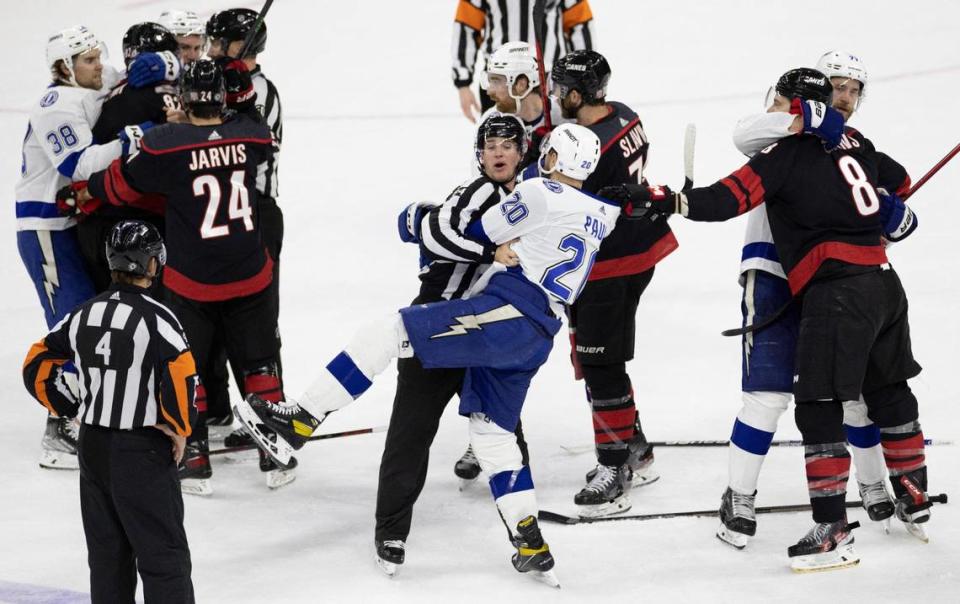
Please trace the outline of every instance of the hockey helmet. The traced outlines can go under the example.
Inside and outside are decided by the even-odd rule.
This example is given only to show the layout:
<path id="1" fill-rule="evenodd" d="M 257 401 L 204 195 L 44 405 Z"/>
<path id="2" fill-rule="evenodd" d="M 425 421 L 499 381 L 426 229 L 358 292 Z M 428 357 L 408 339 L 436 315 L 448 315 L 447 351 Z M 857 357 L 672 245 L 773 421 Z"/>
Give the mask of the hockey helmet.
<path id="1" fill-rule="evenodd" d="M 205 107 L 215 107 L 224 108 L 226 99 L 225 82 L 221 68 L 212 60 L 202 59 L 188 64 L 183 70 L 180 81 L 180 99 L 183 106 L 188 108 Z"/>
<path id="2" fill-rule="evenodd" d="M 108 235 L 105 246 L 106 255 L 110 270 L 142 276 L 147 276 L 149 271 L 149 259 L 157 258 L 159 268 L 166 264 L 166 249 L 162 238 L 155 225 L 139 220 L 124 220 L 114 225 Z"/>
<path id="3" fill-rule="evenodd" d="M 829 106 L 832 99 L 833 87 L 828 77 L 823 73 L 815 69 L 802 67 L 790 70 L 783 74 L 774 86 L 768 92 L 764 107 L 771 107 L 777 94 L 789 99 L 800 98 L 800 99 L 821 102 Z"/>
<path id="4" fill-rule="evenodd" d="M 499 75 L 505 77 L 509 95 L 517 102 L 518 109 L 521 100 L 540 84 L 539 70 L 537 60 L 528 42 L 509 42 L 501 46 L 488 58 L 486 70 L 480 74 L 480 86 L 485 90 L 489 89 L 489 75 Z M 518 76 L 525 76 L 529 84 L 527 90 L 519 96 L 514 94 L 513 88 Z"/>
<path id="5" fill-rule="evenodd" d="M 156 21 L 165 27 L 176 36 L 184 36 L 195 35 L 206 36 L 206 25 L 199 17 L 196 12 L 185 10 L 167 10 L 162 13 Z"/>
<path id="6" fill-rule="evenodd" d="M 577 50 L 567 54 L 556 61 L 551 72 L 551 78 L 553 85 L 553 95 L 562 100 L 572 89 L 578 91 L 582 96 L 586 104 L 593 105 L 603 103 L 606 95 L 606 88 L 611 74 L 611 70 L 607 61 L 600 53 L 592 50 Z"/>
<path id="7" fill-rule="evenodd" d="M 259 15 L 255 10 L 244 8 L 235 8 L 218 12 L 212 15 L 206 25 L 206 34 L 210 40 L 219 40 L 225 55 L 230 42 L 247 39 L 246 37 L 256 24 Z M 259 28 L 254 36 L 245 56 L 250 57 L 258 54 L 264 51 L 267 38 L 267 27 L 265 21 L 260 24 Z"/>
<path id="8" fill-rule="evenodd" d="M 541 146 L 541 153 L 538 162 L 540 173 L 544 175 L 556 172 L 580 181 L 585 181 L 596 168 L 601 152 L 601 145 L 598 136 L 586 127 L 571 123 L 565 123 L 556 127 L 544 141 Z M 556 152 L 557 156 L 555 164 L 550 170 L 546 169 L 546 159 L 551 151 Z"/>
<path id="9" fill-rule="evenodd" d="M 526 129 L 521 120 L 512 114 L 504 114 L 497 112 L 493 112 L 478 127 L 475 145 L 475 153 L 479 169 L 483 173 L 483 168 L 481 160 L 482 150 L 488 138 L 500 138 L 516 141 L 521 158 L 525 155 L 528 147 Z"/>
<path id="10" fill-rule="evenodd" d="M 857 109 L 865 96 L 865 90 L 868 78 L 867 70 L 860 58 L 844 51 L 834 50 L 828 52 L 821 56 L 817 63 L 816 68 L 832 79 L 836 77 L 851 79 L 859 81 L 861 86 L 855 109 Z"/>
<path id="11" fill-rule="evenodd" d="M 63 78 L 57 69 L 57 63 L 62 61 L 69 74 L 68 82 L 72 85 L 76 85 L 73 60 L 77 55 L 99 48 L 106 55 L 106 47 L 92 32 L 82 25 L 78 25 L 58 31 L 50 36 L 46 45 L 46 62 L 55 81 Z"/>
<path id="12" fill-rule="evenodd" d="M 172 32 L 160 24 L 152 22 L 143 22 L 131 26 L 123 36 L 122 45 L 124 60 L 127 67 L 140 53 L 169 51 L 174 53 L 178 52 L 178 43 Z"/>

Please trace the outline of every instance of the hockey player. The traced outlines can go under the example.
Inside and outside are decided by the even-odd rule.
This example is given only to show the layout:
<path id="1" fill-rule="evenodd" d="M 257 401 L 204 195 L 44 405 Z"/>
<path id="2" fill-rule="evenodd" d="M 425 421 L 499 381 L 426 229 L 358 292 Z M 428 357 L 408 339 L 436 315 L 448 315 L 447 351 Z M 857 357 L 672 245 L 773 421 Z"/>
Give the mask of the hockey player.
<path id="1" fill-rule="evenodd" d="M 173 9 L 162 12 L 156 21 L 175 35 L 178 47 L 178 56 L 182 65 L 184 66 L 203 57 L 207 44 L 205 23 L 194 11 Z"/>
<path id="2" fill-rule="evenodd" d="M 652 467 L 653 453 L 641 428 L 632 385 L 625 366 L 634 354 L 637 309 L 640 298 L 653 277 L 656 264 L 676 249 L 678 244 L 666 221 L 652 222 L 625 221 L 622 217 L 616 231 L 604 241 L 583 293 L 569 310 L 571 353 L 577 379 L 584 379 L 588 401 L 591 406 L 598 465 L 586 475 L 587 485 L 573 498 L 582 515 L 595 516 L 626 511 L 630 508 L 629 487 L 647 485 L 658 477 Z M 560 59 L 552 69 L 553 95 L 558 100 L 564 117 L 588 128 L 601 139 L 601 155 L 597 167 L 583 185 L 585 191 L 594 193 L 604 186 L 625 183 L 645 183 L 644 171 L 649 145 L 639 116 L 624 104 L 606 100 L 606 89 L 611 73 L 607 60 L 596 51 L 574 51 Z"/>
<path id="3" fill-rule="evenodd" d="M 511 561 L 519 572 L 535 572 L 556 585 L 550 572 L 555 562 L 537 526 L 537 508 L 529 466 L 524 466 L 513 434 L 531 378 L 546 360 L 560 326 L 559 312 L 579 296 L 601 241 L 614 227 L 620 209 L 577 190 L 595 166 L 601 148 L 598 138 L 585 128 L 569 124 L 558 127 L 548 139 L 540 159 L 545 177 L 519 183 L 511 196 L 488 209 L 468 230 L 498 246 L 512 247 L 520 263 L 511 269 L 487 271 L 475 297 L 403 308 L 389 319 L 365 326 L 325 370 L 299 403 L 273 404 L 251 396 L 235 408 L 245 427 L 255 436 L 259 445 L 283 462 L 293 449 L 301 447 L 327 414 L 357 399 L 394 357 L 416 357 L 426 368 L 467 367 L 460 398 L 460 413 L 469 416 L 472 447 L 490 479 L 490 488 L 516 551 Z M 277 430 L 276 442 L 263 433 L 263 426 Z"/>
<path id="4" fill-rule="evenodd" d="M 516 177 L 525 149 L 525 129 L 517 117 L 495 115 L 485 119 L 479 127 L 474 144 L 476 161 L 481 176 L 460 184 L 439 207 L 418 203 L 412 204 L 401 213 L 398 224 L 402 240 L 421 245 L 420 292 L 410 306 L 461 299 L 494 261 L 510 266 L 517 262 L 511 250 L 475 240 L 466 233 L 471 222 L 478 220 L 485 210 L 498 204 L 514 190 Z M 381 464 L 377 499 L 375 541 L 378 567 L 393 576 L 404 561 L 405 543 L 410 531 L 414 505 L 425 482 L 430 448 L 446 405 L 462 387 L 465 372 L 463 368 L 425 368 L 417 357 L 398 359 L 397 388 Z M 455 471 L 462 480 L 474 480 L 481 472 L 472 449 L 456 464 Z M 525 460 L 525 443 L 520 447 Z"/>
<path id="5" fill-rule="evenodd" d="M 793 296 L 802 295 L 793 384 L 796 420 L 804 441 L 807 479 L 815 526 L 787 552 L 796 571 L 836 568 L 858 563 L 852 531 L 858 524 L 847 524 L 844 502 L 850 461 L 843 424 L 843 402 L 858 400 L 862 391 L 870 419 L 880 428 L 885 457 L 896 499 L 896 512 L 914 533 L 930 518 L 923 436 L 918 421 L 918 404 L 906 381 L 921 372 L 911 353 L 906 296 L 894 270 L 889 266 L 882 241 L 885 233 L 881 197 L 896 197 L 877 189 L 879 158 L 860 134 L 850 129 L 838 150 L 827 151 L 820 137 L 808 134 L 786 137 L 758 152 L 745 166 L 711 186 L 674 194 L 668 188 L 624 185 L 604 189 L 601 193 L 626 204 L 626 213 L 636 216 L 679 213 L 695 221 L 726 220 L 766 202 L 773 241 Z M 799 91 L 827 103 L 833 91 L 829 78 L 819 71 L 803 68 L 786 73 L 780 80 L 792 85 L 779 87 L 773 105 L 775 111 L 789 112 Z M 897 231 L 910 229 L 905 223 Z M 898 206 L 895 198 L 886 202 Z"/>
<path id="6" fill-rule="evenodd" d="M 80 252 L 75 231 L 76 217 L 60 215 L 56 203 L 56 192 L 72 180 L 85 180 L 92 172 L 104 168 L 121 153 L 122 142 L 118 141 L 103 145 L 94 144 L 91 128 L 100 112 L 101 91 L 115 84 L 120 74 L 101 62 L 102 42 L 84 26 L 76 26 L 51 34 L 46 46 L 46 59 L 53 81 L 31 111 L 23 146 L 21 177 L 15 189 L 18 249 L 39 296 L 48 327 L 52 327 L 77 305 L 93 296 L 94 288 Z M 49 417 L 42 442 L 41 467 L 76 469 L 76 430 L 68 420 Z M 138 68 L 137 73 L 142 76 L 151 70 Z M 149 61 L 158 56 L 152 53 L 143 60 Z"/>
<path id="7" fill-rule="evenodd" d="M 189 64 L 180 82 L 180 100 L 190 118 L 190 124 L 166 124 L 146 132 L 139 148 L 124 161 L 114 162 L 107 171 L 95 173 L 88 183 L 89 191 L 78 192 L 78 203 L 88 203 L 89 195 L 115 205 L 136 205 L 145 192 L 166 195 L 166 231 L 171 255 L 162 279 L 170 304 L 185 326 L 203 383 L 213 341 L 225 341 L 228 355 L 242 372 L 241 392 L 257 392 L 269 400 L 281 400 L 283 396 L 277 368 L 278 342 L 271 258 L 262 241 L 259 225 L 259 178 L 274 148 L 269 128 L 241 114 L 224 117 L 225 93 L 223 74 L 215 63 L 203 59 Z M 204 386 L 199 387 L 197 399 L 198 417 L 181 475 L 186 493 L 206 495 L 211 493 L 207 435 Z M 290 468 L 261 467 L 267 474 L 267 483 L 272 489 L 294 480 Z"/>
<path id="8" fill-rule="evenodd" d="M 477 113 L 485 112 L 494 105 L 494 99 L 486 95 L 481 86 L 480 103 L 471 89 L 478 51 L 482 49 L 489 61 L 504 44 L 519 41 L 535 44 L 535 24 L 534 2 L 526 0 L 502 0 L 496 3 L 485 0 L 459 0 L 454 22 L 452 43 L 453 79 L 458 91 L 461 110 L 466 118 L 475 123 Z M 567 52 L 574 50 L 591 50 L 594 46 L 593 16 L 587 0 L 544 0 L 545 38 L 542 53 L 546 68 Z"/>
<path id="9" fill-rule="evenodd" d="M 743 336 L 743 405 L 734 424 L 729 451 L 729 483 L 721 501 L 719 539 L 741 549 L 756 530 L 755 495 L 760 469 L 773 437 L 779 419 L 791 400 L 796 337 L 799 324 L 799 307 L 793 306 L 773 324 Z M 834 89 L 832 99 L 833 107 L 818 105 L 818 99 L 792 103 L 790 113 L 773 111 L 744 118 L 737 125 L 733 140 L 740 151 L 750 157 L 781 138 L 805 131 L 821 136 L 827 145 L 838 146 L 842 140 L 844 120 L 848 121 L 858 106 L 867 82 L 867 72 L 859 58 L 844 52 L 832 51 L 822 55 L 816 68 L 830 77 Z M 764 206 L 749 212 L 741 271 L 741 281 L 744 287 L 743 309 L 745 326 L 772 315 L 789 301 L 791 297 L 785 274 L 778 260 Z M 886 471 L 880 443 L 880 430 L 869 420 L 865 403 L 860 399 L 844 402 L 844 425 L 857 475 L 860 494 L 870 519 L 882 522 L 894 514 L 894 503 L 885 487 Z M 902 196 L 909 188 L 910 180 L 904 168 L 884 154 L 879 154 L 879 185 Z M 885 225 L 888 241 L 902 239 L 906 234 L 896 234 L 902 222 L 913 220 L 910 210 L 892 208 Z M 776 91 L 789 97 L 797 92 L 785 81 Z M 865 151 L 874 149 L 868 140 Z"/>

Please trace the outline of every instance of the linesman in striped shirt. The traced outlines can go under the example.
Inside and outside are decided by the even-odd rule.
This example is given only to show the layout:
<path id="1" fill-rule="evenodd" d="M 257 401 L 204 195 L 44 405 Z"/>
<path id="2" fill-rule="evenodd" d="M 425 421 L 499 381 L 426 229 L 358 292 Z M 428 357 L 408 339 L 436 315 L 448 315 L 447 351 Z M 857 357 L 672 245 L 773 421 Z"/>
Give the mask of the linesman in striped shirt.
<path id="1" fill-rule="evenodd" d="M 166 251 L 160 233 L 149 223 L 133 220 L 119 222 L 111 231 L 105 245 L 113 283 L 107 291 L 85 303 L 62 319 L 49 334 L 31 347 L 22 369 L 27 390 L 53 415 L 81 418 L 79 446 L 81 513 L 87 541 L 93 603 L 133 602 L 138 570 L 142 576 L 145 602 L 194 602 L 190 554 L 183 524 L 184 511 L 177 470 L 196 413 L 194 403 L 197 375 L 194 360 L 181 325 L 173 313 L 146 293 L 165 262 Z"/>
<path id="2" fill-rule="evenodd" d="M 453 81 L 458 90 L 461 110 L 468 119 L 475 123 L 477 113 L 486 112 L 495 103 L 481 88 L 479 104 L 471 88 L 478 52 L 482 50 L 485 57 L 490 57 L 503 45 L 509 42 L 525 41 L 535 46 L 534 0 L 459 0 L 454 22 L 451 47 Z M 543 51 L 544 66 L 548 71 L 555 61 L 572 50 L 594 50 L 593 16 L 587 0 L 544 0 L 545 36 Z"/>

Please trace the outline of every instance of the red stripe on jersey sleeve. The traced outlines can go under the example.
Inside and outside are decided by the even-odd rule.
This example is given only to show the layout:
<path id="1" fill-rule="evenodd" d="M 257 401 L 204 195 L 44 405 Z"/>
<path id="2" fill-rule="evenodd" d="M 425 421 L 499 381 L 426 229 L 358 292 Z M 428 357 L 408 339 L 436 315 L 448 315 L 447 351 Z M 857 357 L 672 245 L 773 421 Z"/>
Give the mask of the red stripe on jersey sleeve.
<path id="1" fill-rule="evenodd" d="M 746 211 L 747 199 L 745 194 L 740 187 L 737 182 L 730 177 L 726 177 L 719 182 L 729 189 L 736 199 L 738 204 L 737 211 L 738 216 Z"/>

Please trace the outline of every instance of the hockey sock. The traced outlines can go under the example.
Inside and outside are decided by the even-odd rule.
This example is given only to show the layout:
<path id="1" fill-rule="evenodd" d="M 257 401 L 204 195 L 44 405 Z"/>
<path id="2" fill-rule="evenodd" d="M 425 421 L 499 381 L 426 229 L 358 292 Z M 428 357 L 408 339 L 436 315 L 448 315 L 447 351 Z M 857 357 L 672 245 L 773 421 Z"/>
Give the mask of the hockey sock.
<path id="1" fill-rule="evenodd" d="M 729 487 L 736 492 L 751 495 L 756 491 L 760 471 L 773 439 L 779 419 L 788 406 L 793 395 L 783 392 L 757 392 L 742 392 L 743 405 L 735 420 L 731 436 L 731 445 L 728 450 Z"/>
<path id="2" fill-rule="evenodd" d="M 835 522 L 845 517 L 844 503 L 850 464 L 850 456 L 843 442 L 830 443 L 805 446 L 805 459 L 808 490 L 813 511 L 814 522 Z"/>
<path id="3" fill-rule="evenodd" d="M 517 524 L 527 516 L 537 516 L 538 511 L 532 478 L 529 467 L 523 464 L 515 434 L 504 429 L 479 412 L 470 415 L 469 429 L 471 444 L 482 470 L 490 477 L 489 482 L 492 494 L 499 511 L 511 534 L 515 534 Z"/>
<path id="4" fill-rule="evenodd" d="M 899 426 L 885 427 L 880 429 L 883 452 L 886 463 L 895 492 L 898 485 L 896 477 L 925 468 L 925 455 L 923 434 L 919 422 L 913 421 Z"/>
<path id="5" fill-rule="evenodd" d="M 610 466 L 619 466 L 625 463 L 629 456 L 628 442 L 635 434 L 635 426 L 637 415 L 635 402 L 631 392 L 631 385 L 623 364 L 604 366 L 583 366 L 583 372 L 587 386 L 587 395 L 591 405 L 596 448 L 599 464 Z"/>
<path id="6" fill-rule="evenodd" d="M 284 400 L 281 382 L 276 369 L 276 365 L 271 364 L 260 367 L 251 371 L 245 372 L 244 381 L 244 388 L 245 394 L 256 394 L 264 400 L 275 403 Z"/>
<path id="7" fill-rule="evenodd" d="M 401 355 L 405 346 L 409 349 L 405 329 L 399 314 L 395 313 L 389 319 L 369 324 L 357 332 L 352 341 L 327 365 L 318 378 L 298 401 L 303 408 L 316 417 L 321 418 L 330 412 L 345 406 L 361 396 L 372 384 L 372 379 L 386 368 L 392 359 Z"/>
<path id="8" fill-rule="evenodd" d="M 208 430 L 206 422 L 208 411 L 207 396 L 204 384 L 198 381 L 195 391 L 194 401 L 197 412 L 196 422 L 193 427 L 191 435 L 191 442 L 208 440 Z"/>
<path id="9" fill-rule="evenodd" d="M 886 476 L 886 469 L 883 453 L 880 444 L 881 439 L 880 430 L 868 417 L 866 404 L 861 400 L 843 402 L 844 418 L 844 428 L 851 447 L 851 454 L 858 481 L 863 484 L 871 484 L 883 481 Z"/>
<path id="10" fill-rule="evenodd" d="M 498 509 L 511 534 L 516 535 L 516 528 L 520 520 L 529 516 L 537 517 L 538 510 L 532 478 L 529 466 L 523 466 L 516 470 L 505 470 L 492 475 L 489 481 L 491 491 Z"/>

